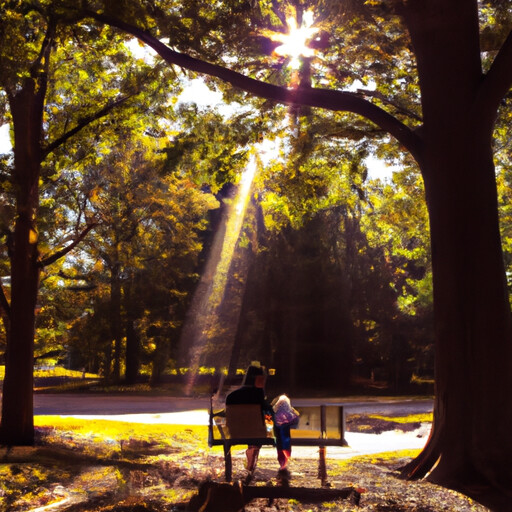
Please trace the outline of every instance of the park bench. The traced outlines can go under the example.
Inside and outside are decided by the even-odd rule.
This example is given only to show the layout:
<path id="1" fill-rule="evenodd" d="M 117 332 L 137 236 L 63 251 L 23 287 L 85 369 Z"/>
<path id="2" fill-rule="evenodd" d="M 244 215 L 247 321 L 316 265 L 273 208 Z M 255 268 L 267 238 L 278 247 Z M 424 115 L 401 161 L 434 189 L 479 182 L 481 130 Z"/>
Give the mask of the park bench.
<path id="1" fill-rule="evenodd" d="M 232 478 L 232 465 L 231 448 L 238 445 L 275 446 L 275 440 L 272 432 L 268 432 L 262 414 L 260 406 L 251 404 L 227 405 L 225 411 L 215 413 L 210 405 L 208 442 L 210 446 L 223 446 L 225 469 L 225 479 L 228 483 Z M 326 446 L 347 446 L 344 436 L 345 430 L 345 413 L 342 405 L 326 405 L 322 404 L 315 406 L 303 406 L 295 407 L 301 415 L 298 428 L 292 429 L 292 446 L 310 446 L 319 448 L 318 476 L 323 486 L 327 482 L 326 459 Z"/>

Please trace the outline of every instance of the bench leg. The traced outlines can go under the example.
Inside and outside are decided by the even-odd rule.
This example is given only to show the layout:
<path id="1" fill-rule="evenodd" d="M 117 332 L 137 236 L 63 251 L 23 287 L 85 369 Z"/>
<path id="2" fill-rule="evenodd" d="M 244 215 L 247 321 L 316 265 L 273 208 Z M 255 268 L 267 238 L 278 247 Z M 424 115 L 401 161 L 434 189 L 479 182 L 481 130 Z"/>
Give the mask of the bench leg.
<path id="1" fill-rule="evenodd" d="M 321 481 L 321 485 L 324 486 L 327 484 L 326 458 L 326 447 L 324 446 L 320 446 L 319 449 L 319 460 L 318 473 L 318 477 Z"/>
<path id="2" fill-rule="evenodd" d="M 232 464 L 231 449 L 231 445 L 227 444 L 224 444 L 224 449 L 225 471 L 225 480 L 226 482 L 230 482 L 232 478 Z"/>

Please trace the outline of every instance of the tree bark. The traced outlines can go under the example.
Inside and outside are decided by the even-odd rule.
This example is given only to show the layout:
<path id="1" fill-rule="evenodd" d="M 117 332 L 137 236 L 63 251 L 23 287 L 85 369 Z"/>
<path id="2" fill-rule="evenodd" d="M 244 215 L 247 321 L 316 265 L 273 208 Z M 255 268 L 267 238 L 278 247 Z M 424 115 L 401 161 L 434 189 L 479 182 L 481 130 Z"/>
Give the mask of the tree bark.
<path id="1" fill-rule="evenodd" d="M 134 324 L 135 320 L 134 303 L 134 297 L 132 296 L 133 280 L 133 276 L 130 276 L 124 284 L 123 291 L 126 317 L 124 322 L 125 326 L 126 340 L 126 354 L 125 359 L 126 363 L 125 380 L 127 384 L 135 384 L 138 378 L 140 365 L 140 340 Z"/>
<path id="2" fill-rule="evenodd" d="M 466 137 L 460 134 L 450 139 L 450 147 L 432 148 L 428 153 L 428 160 L 437 160 L 426 182 L 431 228 L 432 258 L 434 282 L 434 305 L 436 340 L 436 391 L 434 435 L 438 464 L 431 478 L 444 483 L 451 479 L 460 480 L 460 475 L 475 472 L 494 482 L 508 474 L 504 483 L 512 481 L 507 459 L 512 448 L 510 433 L 512 426 L 509 401 L 512 391 L 511 375 L 508 368 L 512 359 L 510 314 L 498 225 L 494 170 L 489 149 Z"/>
<path id="3" fill-rule="evenodd" d="M 4 327 L 6 337 L 6 341 L 9 337 L 10 329 L 10 305 L 3 288 L 0 282 L 0 314 Z"/>
<path id="4" fill-rule="evenodd" d="M 32 445 L 34 440 L 33 415 L 33 363 L 35 311 L 39 280 L 37 233 L 35 222 L 39 195 L 38 184 L 40 172 L 40 140 L 42 121 L 42 108 L 41 89 L 35 80 L 27 79 L 22 89 L 15 95 L 9 97 L 14 126 L 15 145 L 14 154 L 16 199 L 17 215 L 15 225 L 11 258 L 11 293 L 10 322 L 5 359 L 5 376 L 3 385 L 2 416 L 0 427 L 0 443 L 10 445 Z"/>
<path id="5" fill-rule="evenodd" d="M 121 308 L 121 293 L 120 270 L 120 265 L 117 260 L 117 253 L 116 255 L 116 261 L 111 269 L 110 296 L 110 311 L 111 333 L 113 344 L 113 366 L 112 375 L 114 383 L 119 383 L 121 375 L 121 363 L 122 341 Z"/>

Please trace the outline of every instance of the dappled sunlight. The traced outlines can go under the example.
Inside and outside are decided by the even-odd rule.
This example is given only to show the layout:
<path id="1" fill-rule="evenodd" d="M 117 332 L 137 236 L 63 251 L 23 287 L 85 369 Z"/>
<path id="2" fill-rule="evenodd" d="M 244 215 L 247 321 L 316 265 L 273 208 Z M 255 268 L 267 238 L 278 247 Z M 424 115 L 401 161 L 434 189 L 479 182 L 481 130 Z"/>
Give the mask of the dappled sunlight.
<path id="1" fill-rule="evenodd" d="M 102 416 L 102 420 L 109 421 L 136 423 L 158 425 L 171 425 L 206 426 L 208 423 L 208 412 L 205 409 L 201 410 L 196 410 L 168 413 L 142 414 L 125 414 Z M 73 418 L 84 420 L 91 420 L 98 419 L 98 415 L 92 415 L 87 414 L 83 415 L 72 415 Z"/>
<path id="2" fill-rule="evenodd" d="M 53 416 L 35 416 L 38 441 L 35 447 L 0 448 L 3 463 L 0 468 L 0 510 L 43 512 L 63 510 L 104 510 L 103 505 L 109 505 L 107 509 L 126 500 L 127 504 L 139 505 L 143 511 L 145 502 L 157 501 L 160 508 L 147 510 L 163 510 L 168 505 L 187 501 L 195 490 L 199 478 L 218 478 L 221 474 L 221 461 L 212 464 L 207 451 L 207 427 L 160 425 L 154 424 L 150 425 L 100 420 L 83 420 L 76 418 Z"/>
<path id="3" fill-rule="evenodd" d="M 135 424 L 124 421 L 86 420 L 56 416 L 36 416 L 36 422 L 39 439 L 37 447 L 2 449 L 3 464 L 0 468 L 0 510 L 43 512 L 66 510 L 96 510 L 100 512 L 135 510 L 161 512 L 169 510 L 190 510 L 188 505 L 202 481 L 221 482 L 224 474 L 222 447 L 207 448 L 207 427 L 189 425 Z M 331 489 L 339 489 L 349 486 L 361 493 L 360 511 L 389 510 L 411 511 L 418 510 L 465 510 L 482 511 L 486 509 L 466 497 L 426 482 L 409 482 L 399 478 L 400 468 L 419 453 L 412 449 L 360 456 L 346 460 L 329 447 L 327 460 Z M 290 464 L 293 487 L 317 489 L 317 464 L 311 462 L 318 458 L 317 448 L 295 446 Z M 276 486 L 277 464 L 275 448 L 262 449 L 255 474 L 255 486 Z M 309 504 L 284 498 L 267 507 L 268 500 L 255 500 L 247 505 L 246 510 L 293 510 L 299 512 L 321 509 Z M 233 470 L 236 477 L 245 475 L 245 447 L 233 450 Z M 346 512 L 356 510 L 349 500 L 322 503 L 321 508 Z M 376 440 L 383 440 L 382 435 L 373 435 Z M 380 442 L 381 452 L 385 443 Z"/>

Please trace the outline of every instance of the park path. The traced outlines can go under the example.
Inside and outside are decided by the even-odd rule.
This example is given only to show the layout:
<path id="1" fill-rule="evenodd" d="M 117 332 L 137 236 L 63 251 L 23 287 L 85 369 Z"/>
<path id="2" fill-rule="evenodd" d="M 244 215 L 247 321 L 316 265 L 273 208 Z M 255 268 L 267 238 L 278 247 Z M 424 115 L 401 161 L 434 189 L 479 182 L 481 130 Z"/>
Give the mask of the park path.
<path id="1" fill-rule="evenodd" d="M 188 425 L 208 425 L 209 398 L 162 397 L 133 395 L 65 394 L 36 394 L 34 398 L 35 415 L 55 415 L 79 417 L 85 419 L 97 418 L 131 422 Z M 328 447 L 329 458 L 346 459 L 361 455 L 408 449 L 421 449 L 425 444 L 430 428 L 430 424 L 423 424 L 419 429 L 407 433 L 395 431 L 384 432 L 380 434 L 369 434 L 350 432 L 344 433 L 349 447 Z M 348 414 L 369 413 L 387 415 L 405 415 L 432 412 L 432 400 L 421 399 L 401 400 L 355 399 L 351 400 L 331 398 L 329 399 L 294 399 L 294 405 L 299 406 L 314 405 L 319 403 L 338 404 L 343 403 Z M 312 459 L 318 458 L 318 449 L 314 447 L 294 447 L 293 452 L 295 457 Z M 260 457 L 275 458 L 275 448 L 262 448 Z M 233 455 L 243 457 L 244 450 L 235 450 Z"/>
<path id="2" fill-rule="evenodd" d="M 34 398 L 34 415 L 85 415 L 92 414 L 97 415 L 152 414 L 175 413 L 188 411 L 207 410 L 209 406 L 209 397 L 185 397 L 151 396 L 123 394 L 115 395 L 91 394 L 51 394 L 35 393 Z M 295 406 L 302 406 L 320 404 L 344 404 L 346 412 L 350 414 L 369 413 L 387 415 L 402 415 L 426 413 L 432 411 L 433 401 L 428 399 L 416 399 L 342 398 L 297 398 L 292 400 Z"/>

